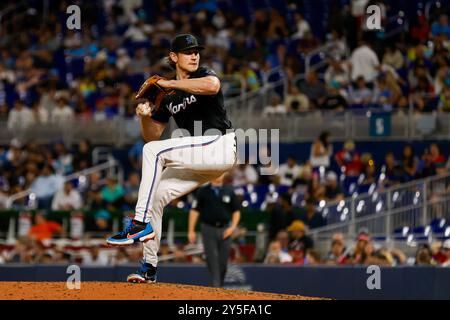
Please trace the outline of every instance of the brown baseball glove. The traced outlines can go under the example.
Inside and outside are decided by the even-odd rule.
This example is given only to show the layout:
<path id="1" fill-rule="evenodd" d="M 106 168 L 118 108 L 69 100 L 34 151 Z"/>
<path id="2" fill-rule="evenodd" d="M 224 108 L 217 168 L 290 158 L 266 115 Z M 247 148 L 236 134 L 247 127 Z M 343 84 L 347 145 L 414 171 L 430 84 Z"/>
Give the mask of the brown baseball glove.
<path id="1" fill-rule="evenodd" d="M 173 94 L 175 90 L 169 90 L 158 85 L 157 81 L 162 79 L 167 81 L 167 79 L 158 75 L 153 75 L 144 82 L 141 86 L 138 92 L 135 97 L 137 99 L 143 98 L 149 101 L 154 105 L 153 110 L 159 109 L 162 99 L 167 95 Z"/>

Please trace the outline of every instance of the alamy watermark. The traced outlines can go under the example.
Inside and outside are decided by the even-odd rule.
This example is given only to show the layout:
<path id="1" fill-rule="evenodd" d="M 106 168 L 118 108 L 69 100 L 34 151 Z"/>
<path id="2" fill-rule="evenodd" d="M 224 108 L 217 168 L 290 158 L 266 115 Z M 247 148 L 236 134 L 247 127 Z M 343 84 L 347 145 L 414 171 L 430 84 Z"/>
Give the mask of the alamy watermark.
<path id="1" fill-rule="evenodd" d="M 77 265 L 69 265 L 66 271 L 66 273 L 71 275 L 67 278 L 66 285 L 67 289 L 72 290 L 80 290 L 81 288 L 81 270 L 79 266 Z"/>
<path id="2" fill-rule="evenodd" d="M 367 7 L 366 12 L 365 27 L 369 30 L 376 30 L 380 31 L 382 30 L 381 21 L 381 7 L 377 5 L 371 5 Z"/>
<path id="3" fill-rule="evenodd" d="M 183 163 L 188 164 L 194 167 L 208 165 L 212 169 L 228 163 L 232 160 L 236 159 L 236 164 L 247 164 L 256 165 L 259 169 L 261 175 L 273 175 L 278 173 L 279 165 L 279 129 L 229 129 L 224 135 L 217 129 L 209 129 L 203 132 L 202 121 L 194 121 L 193 136 L 189 141 L 191 148 L 185 148 L 187 142 L 181 141 L 178 145 L 176 142 L 170 150 L 173 154 L 172 158 L 177 159 L 183 159 Z M 184 129 L 177 129 L 172 132 L 171 137 L 173 139 L 184 137 L 191 137 L 190 132 Z M 148 144 L 149 151 L 158 153 L 160 148 L 157 141 L 155 145 L 151 141 Z M 155 146 L 154 151 L 150 150 Z"/>
<path id="4" fill-rule="evenodd" d="M 66 19 L 66 27 L 70 30 L 81 30 L 81 10 L 79 6 L 75 5 L 71 5 L 67 7 L 66 12 L 66 13 L 71 15 Z"/>
<path id="5" fill-rule="evenodd" d="M 367 289 L 372 290 L 380 290 L 381 288 L 381 268 L 377 265 L 371 265 L 367 267 L 366 272 L 366 273 L 370 275 L 367 279 L 366 282 Z"/>

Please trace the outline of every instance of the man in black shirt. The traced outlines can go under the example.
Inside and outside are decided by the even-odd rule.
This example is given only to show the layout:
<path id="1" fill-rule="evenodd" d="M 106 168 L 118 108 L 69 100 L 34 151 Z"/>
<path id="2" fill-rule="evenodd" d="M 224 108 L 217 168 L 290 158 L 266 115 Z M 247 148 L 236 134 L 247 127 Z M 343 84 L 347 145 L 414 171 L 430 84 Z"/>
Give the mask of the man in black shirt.
<path id="1" fill-rule="evenodd" d="M 107 239 L 107 243 L 114 245 L 129 245 L 139 241 L 144 243 L 144 260 L 138 272 L 129 276 L 127 281 L 140 283 L 156 281 L 157 254 L 160 245 L 163 209 L 171 201 L 192 191 L 201 185 L 218 177 L 234 167 L 236 160 L 236 144 L 235 135 L 225 110 L 220 80 L 213 70 L 199 66 L 200 58 L 199 52 L 205 47 L 199 45 L 194 35 L 182 34 L 173 38 L 168 59 L 170 65 L 175 70 L 176 76 L 169 80 L 160 79 L 156 84 L 176 92 L 165 97 L 157 110 L 153 112 L 150 102 L 141 103 L 137 106 L 136 113 L 140 118 L 141 132 L 146 143 L 143 148 L 143 160 L 141 181 L 134 219 L 127 224 L 122 232 Z M 159 140 L 171 116 L 180 128 L 190 136 Z"/>
<path id="2" fill-rule="evenodd" d="M 310 228 L 308 229 L 312 229 L 320 227 L 325 226 L 326 222 L 322 215 L 316 211 L 316 206 L 317 208 L 316 201 L 312 198 L 308 198 L 306 202 L 306 209 L 304 213 L 300 216 L 300 220 Z"/>
<path id="3" fill-rule="evenodd" d="M 222 287 L 226 273 L 231 241 L 231 235 L 238 225 L 240 218 L 240 205 L 237 197 L 231 187 L 223 186 L 223 175 L 197 191 L 196 198 L 189 214 L 188 237 L 190 243 L 195 243 L 196 239 L 195 227 L 199 216 L 202 223 L 201 227 L 202 237 L 208 268 L 212 277 L 212 283 L 214 287 Z"/>

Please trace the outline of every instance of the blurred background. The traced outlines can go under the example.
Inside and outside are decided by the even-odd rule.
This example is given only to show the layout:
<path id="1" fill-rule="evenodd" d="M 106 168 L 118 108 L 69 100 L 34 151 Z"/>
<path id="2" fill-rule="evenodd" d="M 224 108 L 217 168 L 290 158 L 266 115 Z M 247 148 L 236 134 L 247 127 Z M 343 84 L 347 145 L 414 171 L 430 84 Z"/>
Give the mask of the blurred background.
<path id="1" fill-rule="evenodd" d="M 133 211 L 139 186 L 143 144 L 134 110 L 133 95 L 145 79 L 155 73 L 165 75 L 170 71 L 164 61 L 172 37 L 178 33 L 194 33 L 206 46 L 200 61 L 220 74 L 227 107 L 235 128 L 280 128 L 280 171 L 272 176 L 260 175 L 258 166 L 242 163 L 227 178 L 242 202 L 242 222 L 234 235 L 230 258 L 232 263 L 311 265 L 450 266 L 450 260 L 450 112 L 450 48 L 449 1 L 288 0 L 122 1 L 5 1 L 0 2 L 0 264 L 78 264 L 104 266 L 134 263 L 141 259 L 141 247 L 115 249 L 105 246 L 104 237 L 121 229 L 125 218 Z M 168 205 L 164 218 L 160 263 L 204 263 L 201 244 L 187 245 L 187 214 L 192 202 L 191 194 Z M 382 30 L 369 32 L 365 26 L 365 9 L 370 4 L 380 5 Z M 66 7 L 75 3 L 81 7 L 81 30 L 68 30 Z"/>

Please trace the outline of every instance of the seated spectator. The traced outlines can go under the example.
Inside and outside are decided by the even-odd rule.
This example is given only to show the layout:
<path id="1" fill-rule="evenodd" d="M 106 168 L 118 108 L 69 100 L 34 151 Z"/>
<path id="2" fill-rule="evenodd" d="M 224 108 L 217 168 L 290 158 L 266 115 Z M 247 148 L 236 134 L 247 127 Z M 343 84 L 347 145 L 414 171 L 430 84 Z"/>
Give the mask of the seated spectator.
<path id="1" fill-rule="evenodd" d="M 392 111 L 394 107 L 397 103 L 401 95 L 401 89 L 392 77 L 390 73 L 389 74 L 385 73 L 381 73 L 377 78 L 374 90 L 372 101 L 374 104 L 378 105 L 385 111 Z"/>
<path id="2" fill-rule="evenodd" d="M 131 209 L 131 210 L 135 207 L 137 200 L 139 192 L 140 180 L 140 175 L 136 172 L 132 172 L 128 177 L 127 181 L 125 182 L 124 193 L 124 204 L 126 208 L 127 209 Z"/>
<path id="3" fill-rule="evenodd" d="M 55 107 L 51 112 L 50 118 L 52 123 L 58 125 L 64 126 L 71 122 L 74 118 L 74 112 L 70 106 L 68 105 L 68 101 L 65 97 L 61 96 L 57 101 L 56 109 Z"/>
<path id="4" fill-rule="evenodd" d="M 125 71 L 130 63 L 131 61 L 131 59 L 128 54 L 125 48 L 120 48 L 117 50 L 116 67 L 121 71 Z"/>
<path id="5" fill-rule="evenodd" d="M 321 227 L 326 225 L 326 222 L 321 213 L 317 212 L 316 210 L 317 206 L 316 202 L 313 198 L 309 198 L 306 202 L 306 212 L 300 215 L 300 220 L 304 222 L 304 224 L 308 226 L 309 229 L 312 229 Z"/>
<path id="6" fill-rule="evenodd" d="M 62 231 L 62 227 L 59 223 L 52 221 L 48 221 L 45 216 L 44 212 L 37 212 L 34 219 L 35 221 L 34 225 L 30 229 L 29 234 L 30 238 L 41 242 L 43 241 L 52 239 L 55 234 L 60 234 Z"/>
<path id="7" fill-rule="evenodd" d="M 345 251 L 345 246 L 343 242 L 337 239 L 332 241 L 331 246 L 330 252 L 328 254 L 325 260 L 325 264 L 338 265 L 342 265 L 347 263 L 348 258 Z"/>
<path id="8" fill-rule="evenodd" d="M 349 83 L 350 76 L 347 64 L 341 60 L 336 58 L 329 59 L 329 66 L 326 70 L 324 75 L 324 79 L 325 83 L 330 83 L 334 82 L 338 84 L 340 88 L 346 88 Z"/>
<path id="9" fill-rule="evenodd" d="M 304 265 L 314 266 L 315 265 L 320 265 L 322 264 L 322 260 L 319 252 L 312 249 L 308 250 L 307 250 L 305 259 L 304 260 Z"/>
<path id="10" fill-rule="evenodd" d="M 149 37 L 153 31 L 154 28 L 150 25 L 145 23 L 145 21 L 141 19 L 134 18 L 134 23 L 130 24 L 128 28 L 125 32 L 123 36 L 127 39 L 129 39 L 133 42 L 137 43 L 145 41 L 147 41 Z"/>
<path id="11" fill-rule="evenodd" d="M 92 118 L 92 119 L 97 122 L 102 122 L 107 120 L 110 118 L 110 114 L 107 110 L 107 107 L 104 99 L 97 101 L 96 107 Z"/>
<path id="12" fill-rule="evenodd" d="M 416 178 L 424 178 L 435 175 L 436 173 L 436 167 L 432 160 L 432 156 L 430 152 L 426 149 L 422 157 L 421 161 L 419 161 L 418 168 Z"/>
<path id="13" fill-rule="evenodd" d="M 86 205 L 86 209 L 97 210 L 104 209 L 107 205 L 106 201 L 104 200 L 102 196 L 101 189 L 99 188 L 93 187 L 95 188 L 90 188 L 87 193 Z"/>
<path id="14" fill-rule="evenodd" d="M 150 61 L 147 57 L 145 48 L 140 48 L 134 51 L 134 56 L 131 60 L 129 64 L 129 68 L 133 74 L 139 73 L 146 72 L 150 66 Z"/>
<path id="15" fill-rule="evenodd" d="M 345 142 L 343 150 L 341 150 L 335 155 L 335 159 L 337 163 L 346 176 L 351 177 L 360 175 L 362 168 L 362 164 L 361 159 L 359 153 L 355 149 L 355 143 L 350 140 Z"/>
<path id="16" fill-rule="evenodd" d="M 299 174 L 298 178 L 294 180 L 292 187 L 292 201 L 295 206 L 300 206 L 303 202 L 309 195 L 308 190 L 313 182 L 313 175 L 312 168 L 308 160 L 302 165 L 298 166 L 300 167 Z"/>
<path id="17" fill-rule="evenodd" d="M 279 231 L 276 236 L 275 239 L 275 240 L 280 242 L 282 251 L 287 253 L 289 250 L 289 240 L 290 240 L 288 231 L 285 229 Z"/>
<path id="18" fill-rule="evenodd" d="M 310 161 L 313 171 L 317 171 L 321 167 L 327 169 L 330 165 L 330 158 L 333 153 L 333 146 L 330 142 L 330 133 L 326 131 L 322 132 L 312 145 L 310 155 Z"/>
<path id="19" fill-rule="evenodd" d="M 107 206 L 108 211 L 114 211 L 120 208 L 123 200 L 124 193 L 124 189 L 116 180 L 112 178 L 108 178 L 107 183 L 101 190 L 102 199 L 106 202 Z"/>
<path id="20" fill-rule="evenodd" d="M 367 106 L 371 102 L 373 98 L 373 94 L 372 90 L 368 88 L 364 79 L 364 77 L 360 76 L 356 79 L 356 84 L 355 88 L 352 86 L 350 86 L 349 91 L 349 102 L 350 104 L 361 105 Z"/>
<path id="21" fill-rule="evenodd" d="M 293 208 L 291 200 L 291 196 L 287 193 L 283 193 L 278 199 L 278 203 L 270 203 L 267 208 L 267 211 L 269 215 L 269 238 L 272 239 L 282 230 L 286 229 L 293 221 L 299 219 L 299 215 Z"/>
<path id="22" fill-rule="evenodd" d="M 259 81 L 257 76 L 255 72 L 249 67 L 248 63 L 243 63 L 243 65 L 240 69 L 240 72 L 237 74 L 240 74 L 245 81 L 245 87 L 247 92 L 258 90 L 260 87 Z"/>
<path id="23" fill-rule="evenodd" d="M 380 171 L 384 174 L 384 178 L 380 179 L 383 186 L 387 187 L 395 185 L 404 181 L 402 166 L 397 162 L 393 153 L 394 152 L 388 151 L 385 156 L 385 162 Z"/>
<path id="24" fill-rule="evenodd" d="M 326 97 L 322 104 L 320 105 L 320 109 L 323 110 L 344 111 L 347 107 L 347 102 L 345 98 L 343 97 L 339 91 L 340 87 L 340 86 L 339 82 L 333 81 L 328 84 Z"/>
<path id="25" fill-rule="evenodd" d="M 232 182 L 234 187 L 241 187 L 250 184 L 256 184 L 258 181 L 258 173 L 255 168 L 251 165 L 247 163 L 248 164 L 241 164 L 235 167 L 232 172 L 231 177 L 232 175 Z"/>
<path id="26" fill-rule="evenodd" d="M 303 222 L 299 220 L 294 220 L 291 224 L 287 229 L 290 234 L 289 250 L 289 254 L 292 256 L 294 264 L 303 264 L 308 250 L 313 248 L 313 241 L 310 237 L 306 235 L 306 228 Z"/>
<path id="27" fill-rule="evenodd" d="M 266 256 L 264 260 L 265 265 L 266 264 L 279 264 L 288 263 L 292 262 L 292 258 L 288 253 L 283 251 L 281 247 L 281 243 L 280 242 L 275 240 L 275 241 L 270 242 Z"/>
<path id="28" fill-rule="evenodd" d="M 53 150 L 55 158 L 55 161 L 53 162 L 53 166 L 55 170 L 58 174 L 65 175 L 67 175 L 73 172 L 73 153 L 69 152 L 69 151 L 63 142 L 56 142 L 53 146 Z"/>
<path id="29" fill-rule="evenodd" d="M 285 99 L 284 103 L 286 107 L 288 112 L 297 113 L 304 113 L 308 111 L 309 111 L 309 102 L 308 97 L 304 94 L 300 92 L 299 88 L 295 85 L 291 85 L 289 88 L 289 92 Z"/>
<path id="30" fill-rule="evenodd" d="M 446 39 L 450 39 L 450 26 L 448 22 L 448 16 L 445 14 L 441 14 L 439 17 L 438 21 L 434 22 L 431 26 L 431 32 L 434 37 L 443 34 L 448 38 Z"/>
<path id="31" fill-rule="evenodd" d="M 107 254 L 101 251 L 99 246 L 94 246 L 89 249 L 89 252 L 85 255 L 84 255 L 82 264 L 84 265 L 97 266 L 104 266 L 109 265 L 109 259 L 107 255 Z"/>
<path id="32" fill-rule="evenodd" d="M 131 165 L 133 170 L 140 170 L 142 166 L 142 160 L 143 148 L 145 143 L 142 138 L 139 138 L 135 143 L 130 149 L 128 153 L 128 159 Z"/>
<path id="33" fill-rule="evenodd" d="M 417 158 L 411 145 L 407 144 L 403 149 L 402 158 L 403 172 L 404 170 L 405 174 L 407 181 L 413 180 L 416 177 L 418 168 L 418 158 Z"/>
<path id="34" fill-rule="evenodd" d="M 112 265 L 123 265 L 127 264 L 131 262 L 129 255 L 125 249 L 126 248 L 120 247 L 119 247 L 114 256 L 113 259 Z"/>
<path id="35" fill-rule="evenodd" d="M 74 210 L 81 209 L 83 204 L 80 193 L 74 188 L 72 182 L 68 181 L 64 183 L 64 189 L 58 191 L 55 195 L 52 202 L 52 210 Z"/>
<path id="36" fill-rule="evenodd" d="M 367 163 L 363 163 L 362 172 L 363 179 L 361 183 L 360 182 L 360 187 L 364 190 L 368 190 L 372 186 L 376 186 L 376 185 L 378 181 L 377 177 L 376 166 L 372 158 Z"/>
<path id="37" fill-rule="evenodd" d="M 345 57 L 347 53 L 347 45 L 346 40 L 343 34 L 342 30 L 336 29 L 332 29 L 329 35 L 330 37 L 327 36 L 326 46 L 330 48 L 327 50 L 327 54 L 335 61 L 342 61 Z M 348 81 L 349 77 L 347 77 Z"/>
<path id="38" fill-rule="evenodd" d="M 101 209 L 94 214 L 95 224 L 88 230 L 92 232 L 97 232 L 98 234 L 93 237 L 103 238 L 105 232 L 110 232 L 111 230 L 110 225 L 111 217 L 110 213 L 107 210 Z"/>
<path id="39" fill-rule="evenodd" d="M 33 124 L 42 125 L 48 124 L 47 123 L 49 118 L 49 114 L 47 109 L 42 106 L 39 102 L 35 102 L 32 107 L 31 109 L 33 116 Z"/>
<path id="40" fill-rule="evenodd" d="M 307 96 L 310 102 L 310 109 L 318 109 L 324 102 L 327 95 L 327 91 L 324 84 L 320 82 L 317 75 L 314 71 L 310 71 L 307 75 L 306 80 L 300 84 L 300 91 Z"/>
<path id="41" fill-rule="evenodd" d="M 294 18 L 296 29 L 295 33 L 290 37 L 293 39 L 301 39 L 305 38 L 306 33 L 311 31 L 310 25 L 307 20 L 304 19 L 303 14 L 296 12 L 294 16 Z"/>
<path id="42" fill-rule="evenodd" d="M 430 151 L 431 161 L 434 165 L 438 174 L 447 172 L 446 165 L 446 158 L 442 155 L 439 147 L 436 143 L 432 143 L 430 146 Z"/>
<path id="43" fill-rule="evenodd" d="M 441 265 L 444 267 L 450 267 L 450 239 L 449 239 L 445 241 L 444 242 L 442 246 L 442 251 L 445 257 L 445 261 L 443 261 Z"/>
<path id="44" fill-rule="evenodd" d="M 31 110 L 20 100 L 15 100 L 14 107 L 10 110 L 8 115 L 7 126 L 9 130 L 15 130 L 24 129 L 30 126 L 33 122 L 33 114 Z"/>
<path id="45" fill-rule="evenodd" d="M 446 77 L 445 84 L 446 85 L 444 85 L 440 95 L 439 94 L 438 110 L 441 112 L 450 112 L 450 75 Z"/>
<path id="46" fill-rule="evenodd" d="M 355 247 L 352 252 L 349 256 L 349 263 L 356 264 L 362 264 L 363 258 L 365 253 L 364 252 L 365 248 L 370 241 L 371 241 L 370 237 L 367 232 L 359 232 L 359 233 L 356 239 L 356 243 Z"/>
<path id="47" fill-rule="evenodd" d="M 52 199 L 55 193 L 62 189 L 63 185 L 63 177 L 55 174 L 54 169 L 49 165 L 45 165 L 41 173 L 33 182 L 31 186 L 31 190 L 36 196 L 38 203 L 38 207 L 43 209 L 45 208 L 49 209 L 51 207 Z"/>
<path id="48" fill-rule="evenodd" d="M 79 171 L 92 167 L 93 163 L 92 158 L 92 148 L 89 140 L 85 139 L 80 141 L 77 147 L 77 149 L 74 155 L 73 162 L 75 171 Z"/>
<path id="49" fill-rule="evenodd" d="M 435 96 L 434 89 L 432 85 L 429 80 L 425 77 L 419 77 L 417 86 L 413 87 L 413 93 L 411 94 L 411 98 L 414 104 L 415 110 L 419 112 L 430 112 L 435 110 L 437 106 L 434 105 L 435 100 Z"/>
<path id="50" fill-rule="evenodd" d="M 332 171 L 331 171 L 327 173 L 324 194 L 324 199 L 328 202 L 333 203 L 338 202 L 344 199 L 344 195 L 340 187 L 338 182 L 338 178 L 336 173 Z"/>
<path id="51" fill-rule="evenodd" d="M 270 105 L 266 106 L 263 111 L 263 115 L 265 116 L 286 114 L 287 111 L 286 106 L 281 103 L 281 99 L 278 95 L 274 95 L 271 100 L 271 101 Z"/>
<path id="52" fill-rule="evenodd" d="M 397 48 L 395 44 L 390 44 L 386 46 L 386 48 L 385 52 L 383 56 L 382 63 L 390 66 L 397 70 L 403 67 L 404 63 L 404 59 L 402 54 L 400 50 Z"/>
<path id="53" fill-rule="evenodd" d="M 427 244 L 424 244 L 420 245 L 416 252 L 414 265 L 419 266 L 427 266 L 436 265 L 436 261 L 433 258 L 432 252 L 430 246 Z"/>
<path id="54" fill-rule="evenodd" d="M 285 186 L 291 187 L 296 179 L 300 177 L 300 166 L 297 165 L 297 161 L 294 155 L 289 155 L 286 163 L 282 164 L 279 169 L 278 174 L 280 178 L 280 185 Z"/>
<path id="55" fill-rule="evenodd" d="M 375 247 L 372 241 L 368 241 L 368 242 L 365 246 L 361 254 L 361 257 L 360 264 L 368 265 L 391 266 L 392 266 L 393 262 L 393 259 L 391 255 L 388 251 L 384 250 L 375 250 Z"/>

